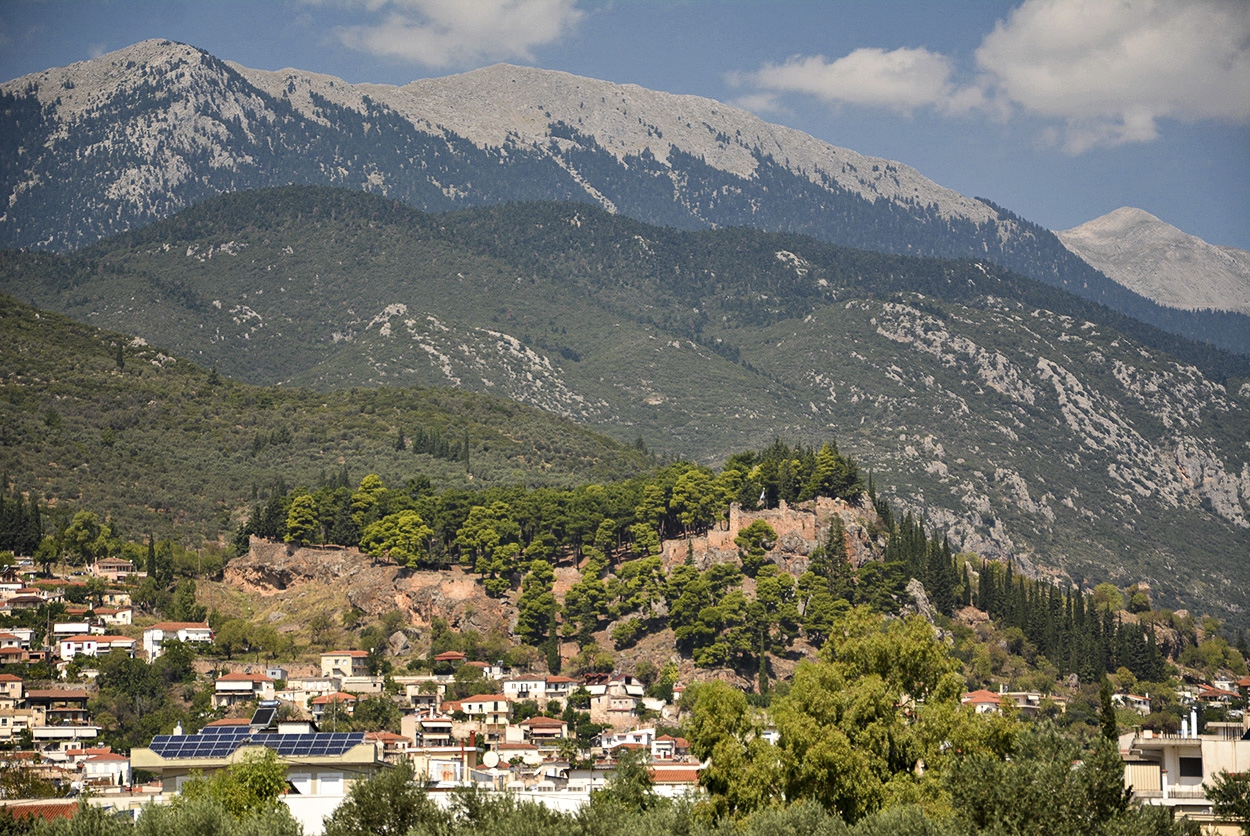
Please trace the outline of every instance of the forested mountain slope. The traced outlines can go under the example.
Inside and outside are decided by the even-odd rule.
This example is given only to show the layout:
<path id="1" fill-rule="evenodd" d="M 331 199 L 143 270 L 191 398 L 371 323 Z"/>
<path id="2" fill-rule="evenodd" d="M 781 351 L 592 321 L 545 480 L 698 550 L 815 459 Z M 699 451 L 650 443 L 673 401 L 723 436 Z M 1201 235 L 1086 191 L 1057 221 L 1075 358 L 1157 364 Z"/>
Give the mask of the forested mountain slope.
<path id="1" fill-rule="evenodd" d="M 669 455 L 719 462 L 735 450 L 765 447 L 775 436 L 815 445 L 832 436 L 876 476 L 878 491 L 924 514 L 960 547 L 1122 584 L 1147 580 L 1165 605 L 1185 601 L 1236 620 L 1245 610 L 1250 498 L 1250 387 L 1244 360 L 1161 334 L 1102 308 L 983 262 L 904 258 L 844 249 L 801 236 L 734 230 L 691 232 L 651 227 L 580 204 L 521 204 L 433 216 L 391 201 L 345 191 L 295 188 L 216 198 L 176 217 L 68 256 L 9 253 L 0 269 L 0 289 L 85 321 L 133 333 L 222 373 L 259 383 L 309 385 L 330 392 L 347 387 L 435 385 L 506 395 Z"/>
<path id="2" fill-rule="evenodd" d="M 229 64 L 191 46 L 153 39 L 89 61 L 16 79 L 0 86 L 0 193 L 9 199 L 0 221 L 0 245 L 65 250 L 160 219 L 217 193 L 294 183 L 342 186 L 369 191 L 434 211 L 520 200 L 576 200 L 651 223 L 690 229 L 742 226 L 807 234 L 834 243 L 890 253 L 983 258 L 1187 336 L 1250 354 L 1250 318 L 1169 311 L 1112 282 L 1065 248 L 1052 233 L 991 203 L 942 188 L 906 165 L 833 146 L 722 103 L 542 70 L 502 65 L 399 87 L 358 84 L 296 70 L 264 72 Z"/>
<path id="3" fill-rule="evenodd" d="M 409 483 L 466 488 L 493 485 L 565 486 L 630 476 L 655 466 L 644 454 L 542 411 L 499 398 L 446 389 L 347 389 L 335 392 L 253 387 L 228 379 L 135 338 L 86 326 L 0 297 L 0 474 L 34 500 L 49 501 L 51 514 L 85 508 L 109 520 L 115 535 L 140 540 L 150 534 L 197 542 L 201 536 L 232 535 L 253 500 L 279 486 L 316 485 L 377 473 L 399 488 Z"/>

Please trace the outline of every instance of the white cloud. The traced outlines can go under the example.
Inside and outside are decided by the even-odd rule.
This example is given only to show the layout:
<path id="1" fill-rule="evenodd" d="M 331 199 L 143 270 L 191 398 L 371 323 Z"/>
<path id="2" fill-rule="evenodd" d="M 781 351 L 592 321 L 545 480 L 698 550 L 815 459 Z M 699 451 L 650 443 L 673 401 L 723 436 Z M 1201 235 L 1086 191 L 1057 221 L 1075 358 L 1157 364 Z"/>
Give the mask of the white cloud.
<path id="1" fill-rule="evenodd" d="M 584 13 L 576 6 L 576 0 L 367 0 L 363 5 L 376 22 L 339 28 L 336 33 L 346 46 L 379 56 L 399 59 L 433 67 L 467 66 L 484 61 L 515 59 L 531 60 L 533 48 L 557 41 L 578 24 Z"/>
<path id="2" fill-rule="evenodd" d="M 770 95 L 775 110 L 778 96 L 789 93 L 812 95 L 831 103 L 878 107 L 907 112 L 926 107 L 949 116 L 981 111 L 1006 117 L 1017 111 L 1050 121 L 1042 136 L 1076 154 L 1093 148 L 1155 139 L 1161 118 L 1194 122 L 1211 119 L 1242 123 L 1250 121 L 1250 4 L 1244 0 L 1026 0 L 985 36 L 975 54 L 975 65 L 963 71 L 970 83 L 956 83 L 961 71 L 950 57 L 921 48 L 859 49 L 837 60 L 799 56 L 736 78 L 759 92 L 743 97 Z"/>
<path id="3" fill-rule="evenodd" d="M 1152 140 L 1158 135 L 1158 119 L 1250 121 L 1250 5 L 1242 0 L 1123 0 L 1092 2 L 1077 0 L 1028 0 L 986 36 L 976 53 L 977 65 L 994 79 L 996 93 L 1025 111 L 1064 122 L 1064 147 L 1076 154 L 1093 147 Z"/>
<path id="4" fill-rule="evenodd" d="M 889 51 L 873 48 L 862 48 L 831 62 L 822 56 L 793 58 L 780 65 L 769 65 L 743 78 L 758 87 L 768 91 L 806 93 L 830 102 L 884 107 L 904 112 L 927 106 L 949 111 L 963 111 L 978 103 L 981 94 L 974 88 L 957 86 L 952 83 L 953 67 L 948 57 L 920 48 L 905 48 Z"/>

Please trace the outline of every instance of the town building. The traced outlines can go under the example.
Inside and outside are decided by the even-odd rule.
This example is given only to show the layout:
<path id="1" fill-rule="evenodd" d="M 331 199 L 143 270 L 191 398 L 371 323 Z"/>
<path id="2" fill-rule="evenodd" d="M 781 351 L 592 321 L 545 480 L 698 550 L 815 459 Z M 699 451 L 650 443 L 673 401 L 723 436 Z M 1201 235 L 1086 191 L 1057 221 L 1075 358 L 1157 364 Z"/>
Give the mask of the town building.
<path id="1" fill-rule="evenodd" d="M 143 649 L 149 662 L 161 656 L 163 643 L 174 640 L 185 643 L 210 644 L 214 641 L 214 633 L 207 622 L 161 622 L 145 629 L 143 633 Z"/>
<path id="2" fill-rule="evenodd" d="M 275 696 L 273 680 L 266 675 L 240 672 L 233 672 L 217 678 L 212 699 L 213 708 L 227 708 L 260 700 L 272 700 Z"/>
<path id="3" fill-rule="evenodd" d="M 321 673 L 323 677 L 332 678 L 363 677 L 368 675 L 367 666 L 368 652 L 361 650 L 336 650 L 321 654 Z"/>
<path id="4" fill-rule="evenodd" d="M 276 706 L 261 706 L 250 722 L 208 726 L 196 734 L 157 735 L 149 746 L 133 749 L 131 757 L 132 768 L 149 771 L 157 776 L 166 795 L 178 792 L 197 774 L 206 777 L 267 748 L 274 751 L 287 770 L 288 791 L 281 797 L 308 836 L 316 836 L 322 832 L 324 819 L 336 809 L 356 782 L 365 780 L 387 767 L 375 744 L 366 740 L 363 732 L 321 732 L 310 722 L 276 722 Z"/>

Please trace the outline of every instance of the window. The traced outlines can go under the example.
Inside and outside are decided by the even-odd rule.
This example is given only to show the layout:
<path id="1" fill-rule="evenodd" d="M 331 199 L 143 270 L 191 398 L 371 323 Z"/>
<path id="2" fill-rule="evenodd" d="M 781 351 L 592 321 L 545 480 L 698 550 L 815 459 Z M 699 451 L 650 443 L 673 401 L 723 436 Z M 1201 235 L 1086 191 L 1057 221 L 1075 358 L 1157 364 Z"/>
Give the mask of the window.
<path id="1" fill-rule="evenodd" d="M 343 785 L 343 777 L 342 773 L 323 773 L 320 777 L 320 794 L 324 796 L 340 796 L 344 794 Z"/>
<path id="2" fill-rule="evenodd" d="M 301 795 L 310 795 L 312 791 L 312 776 L 308 773 L 289 773 L 287 778 L 295 793 Z"/>
<path id="3" fill-rule="evenodd" d="M 1179 757 L 1179 773 L 1181 778 L 1203 778 L 1203 773 L 1202 757 Z"/>

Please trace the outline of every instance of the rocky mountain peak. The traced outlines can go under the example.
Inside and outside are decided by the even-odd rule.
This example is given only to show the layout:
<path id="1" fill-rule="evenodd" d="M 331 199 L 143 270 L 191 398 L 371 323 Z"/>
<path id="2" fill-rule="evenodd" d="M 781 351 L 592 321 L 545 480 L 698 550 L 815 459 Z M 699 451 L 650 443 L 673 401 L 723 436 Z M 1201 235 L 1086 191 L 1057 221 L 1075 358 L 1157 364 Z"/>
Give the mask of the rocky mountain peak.
<path id="1" fill-rule="evenodd" d="M 1190 310 L 1209 309 L 1250 313 L 1250 252 L 1229 247 L 1217 247 L 1186 233 L 1141 209 L 1123 207 L 1057 235 L 1066 247 L 1112 279 L 1137 293 L 1168 307 Z"/>

